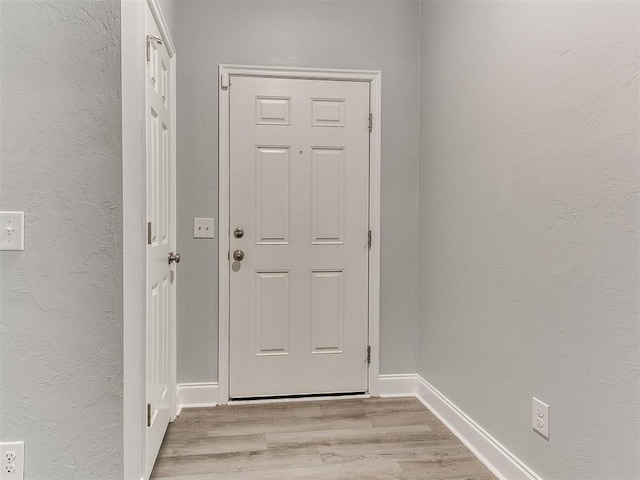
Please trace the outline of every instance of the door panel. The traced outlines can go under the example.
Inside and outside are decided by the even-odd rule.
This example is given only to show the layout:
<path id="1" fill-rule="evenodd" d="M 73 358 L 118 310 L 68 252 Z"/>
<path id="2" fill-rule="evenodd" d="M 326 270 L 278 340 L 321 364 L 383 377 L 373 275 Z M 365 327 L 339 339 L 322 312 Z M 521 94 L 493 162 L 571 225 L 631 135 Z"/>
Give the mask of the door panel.
<path id="1" fill-rule="evenodd" d="M 290 204 L 289 174 L 290 166 L 290 148 L 256 147 L 256 224 L 257 244 L 289 244 Z"/>
<path id="2" fill-rule="evenodd" d="M 166 48 L 161 42 L 152 40 L 149 44 L 149 56 L 146 65 L 147 78 L 146 87 L 147 156 L 146 163 L 147 198 L 147 218 L 150 223 L 150 228 L 147 249 L 147 308 L 146 331 L 146 400 L 148 417 L 146 435 L 146 472 L 148 476 L 151 472 L 171 416 L 170 411 L 171 396 L 170 391 L 171 326 L 175 319 L 175 272 L 168 262 L 168 256 L 175 246 L 175 219 L 174 214 L 175 190 L 173 174 L 175 167 L 170 148 L 171 129 L 170 92 L 171 67 L 170 58 Z M 160 39 L 160 33 L 148 7 L 146 17 L 146 33 Z"/>
<path id="3" fill-rule="evenodd" d="M 236 397 L 367 391 L 368 273 L 369 83 L 355 82 L 264 78 L 232 76 L 230 92 L 230 227 L 242 227 L 246 234 L 241 238 L 230 237 L 230 397 Z M 242 250 L 245 256 L 240 262 L 233 259 L 234 250 Z"/>
<path id="4" fill-rule="evenodd" d="M 333 353 L 343 353 L 344 316 L 344 271 L 329 272 L 321 271 L 312 271 L 312 278 L 311 316 L 312 326 L 312 354 Z"/>
<path id="5" fill-rule="evenodd" d="M 316 245 L 323 244 L 343 244 L 344 232 L 344 192 L 345 188 L 344 167 L 344 150 L 336 148 L 312 148 L 312 203 L 311 210 L 312 232 L 312 244 Z"/>
<path id="6" fill-rule="evenodd" d="M 289 355 L 289 307 L 290 303 L 289 272 L 256 272 L 256 337 L 257 341 L 256 356 L 273 355 Z"/>

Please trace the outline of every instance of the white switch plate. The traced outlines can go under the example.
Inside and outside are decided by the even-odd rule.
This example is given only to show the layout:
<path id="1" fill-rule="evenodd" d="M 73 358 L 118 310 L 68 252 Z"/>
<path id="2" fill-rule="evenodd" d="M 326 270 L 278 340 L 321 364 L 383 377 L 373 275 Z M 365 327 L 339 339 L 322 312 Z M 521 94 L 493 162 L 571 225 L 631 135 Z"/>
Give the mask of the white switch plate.
<path id="1" fill-rule="evenodd" d="M 8 212 L 4 211 L 0 213 L 0 250 L 5 251 L 20 250 L 24 250 L 24 212 Z"/>
<path id="2" fill-rule="evenodd" d="M 194 231 L 193 238 L 214 238 L 214 218 L 194 218 Z"/>
<path id="3" fill-rule="evenodd" d="M 6 442 L 4 443 L 0 443 L 0 463 L 1 467 L 0 472 L 0 480 L 23 480 L 24 476 L 24 442 Z"/>
<path id="4" fill-rule="evenodd" d="M 549 436 L 550 406 L 546 404 L 534 397 L 532 399 L 532 426 L 534 430 L 548 440 Z"/>

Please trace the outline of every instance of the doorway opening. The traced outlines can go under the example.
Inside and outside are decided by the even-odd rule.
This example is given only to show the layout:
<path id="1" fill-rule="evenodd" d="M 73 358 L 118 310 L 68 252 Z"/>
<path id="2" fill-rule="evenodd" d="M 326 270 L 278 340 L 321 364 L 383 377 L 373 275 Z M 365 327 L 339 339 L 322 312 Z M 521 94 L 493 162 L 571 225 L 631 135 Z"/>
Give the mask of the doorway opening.
<path id="1" fill-rule="evenodd" d="M 220 403 L 227 403 L 230 398 L 257 398 L 366 392 L 377 396 L 379 317 L 380 72 L 343 70 L 289 69 L 221 65 L 220 69 L 219 110 L 219 217 L 221 234 L 219 244 L 219 379 Z"/>

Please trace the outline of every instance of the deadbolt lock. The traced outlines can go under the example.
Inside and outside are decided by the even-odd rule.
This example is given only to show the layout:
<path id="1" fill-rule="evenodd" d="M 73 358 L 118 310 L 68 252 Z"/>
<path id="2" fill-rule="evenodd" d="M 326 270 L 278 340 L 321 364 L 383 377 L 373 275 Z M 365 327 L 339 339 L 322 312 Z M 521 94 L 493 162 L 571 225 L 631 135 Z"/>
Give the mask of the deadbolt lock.
<path id="1" fill-rule="evenodd" d="M 237 238 L 242 238 L 244 235 L 244 231 L 241 227 L 237 227 L 234 231 L 234 237 Z"/>

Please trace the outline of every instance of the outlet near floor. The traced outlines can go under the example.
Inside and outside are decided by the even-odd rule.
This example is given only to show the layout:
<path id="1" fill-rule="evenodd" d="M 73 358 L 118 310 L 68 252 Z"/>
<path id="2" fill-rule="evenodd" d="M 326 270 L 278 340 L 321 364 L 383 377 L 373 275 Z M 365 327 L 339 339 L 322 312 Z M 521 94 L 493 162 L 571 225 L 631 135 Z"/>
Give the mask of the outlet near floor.
<path id="1" fill-rule="evenodd" d="M 0 463 L 1 467 L 0 472 L 0 480 L 23 480 L 24 476 L 24 442 L 5 442 L 0 444 Z"/>
<path id="2" fill-rule="evenodd" d="M 549 436 L 550 406 L 546 404 L 534 397 L 532 399 L 532 426 L 534 430 L 548 440 Z"/>

